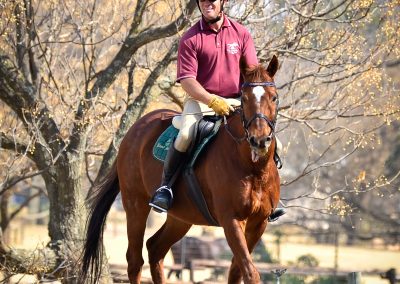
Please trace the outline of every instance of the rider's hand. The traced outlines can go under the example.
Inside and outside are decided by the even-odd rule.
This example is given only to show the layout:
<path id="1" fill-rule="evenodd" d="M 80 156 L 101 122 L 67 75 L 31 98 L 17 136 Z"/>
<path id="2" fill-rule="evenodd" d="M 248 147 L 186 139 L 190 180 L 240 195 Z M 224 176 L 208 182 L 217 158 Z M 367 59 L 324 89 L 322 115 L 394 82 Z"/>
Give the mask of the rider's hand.
<path id="1" fill-rule="evenodd" d="M 228 115 L 230 111 L 233 111 L 233 107 L 228 104 L 223 98 L 217 96 L 213 96 L 213 97 L 208 104 L 208 107 L 212 108 L 217 115 Z"/>

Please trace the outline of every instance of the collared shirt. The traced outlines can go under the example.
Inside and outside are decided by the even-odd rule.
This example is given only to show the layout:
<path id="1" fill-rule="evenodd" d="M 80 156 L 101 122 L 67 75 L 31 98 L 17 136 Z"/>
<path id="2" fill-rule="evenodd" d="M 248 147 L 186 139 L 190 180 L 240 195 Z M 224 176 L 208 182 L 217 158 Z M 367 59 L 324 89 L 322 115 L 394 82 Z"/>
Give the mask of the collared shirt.
<path id="1" fill-rule="evenodd" d="M 193 26 L 185 33 L 180 41 L 178 52 L 177 75 L 177 81 L 187 78 L 195 78 L 208 92 L 225 97 L 236 97 L 240 91 L 241 78 L 239 66 L 240 57 L 244 57 L 248 65 L 256 65 L 258 62 L 254 45 L 253 40 L 248 30 L 240 24 L 228 18 L 224 14 L 224 21 L 220 31 L 215 31 L 210 28 L 203 18 Z"/>

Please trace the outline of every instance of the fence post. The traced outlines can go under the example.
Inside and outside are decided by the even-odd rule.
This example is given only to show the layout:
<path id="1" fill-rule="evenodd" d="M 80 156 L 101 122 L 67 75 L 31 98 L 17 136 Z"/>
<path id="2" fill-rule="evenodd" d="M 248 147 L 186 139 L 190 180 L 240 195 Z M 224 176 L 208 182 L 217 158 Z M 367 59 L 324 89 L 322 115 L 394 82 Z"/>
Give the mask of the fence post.
<path id="1" fill-rule="evenodd" d="M 361 284 L 361 272 L 352 272 L 350 273 L 349 273 L 347 278 L 348 280 L 348 284 Z"/>
<path id="2" fill-rule="evenodd" d="M 190 277 L 190 281 L 191 283 L 195 283 L 194 280 L 194 262 L 192 259 L 189 263 Z"/>

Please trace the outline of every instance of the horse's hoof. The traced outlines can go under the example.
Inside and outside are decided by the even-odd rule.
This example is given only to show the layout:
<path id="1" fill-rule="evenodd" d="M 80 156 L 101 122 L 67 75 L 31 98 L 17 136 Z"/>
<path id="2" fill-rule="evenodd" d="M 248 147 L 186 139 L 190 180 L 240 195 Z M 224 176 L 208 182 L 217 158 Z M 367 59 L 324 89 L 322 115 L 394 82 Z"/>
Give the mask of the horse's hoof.
<path id="1" fill-rule="evenodd" d="M 283 208 L 276 208 L 272 214 L 268 217 L 268 221 L 271 222 L 273 222 L 279 219 L 279 217 L 283 216 L 286 212 Z"/>

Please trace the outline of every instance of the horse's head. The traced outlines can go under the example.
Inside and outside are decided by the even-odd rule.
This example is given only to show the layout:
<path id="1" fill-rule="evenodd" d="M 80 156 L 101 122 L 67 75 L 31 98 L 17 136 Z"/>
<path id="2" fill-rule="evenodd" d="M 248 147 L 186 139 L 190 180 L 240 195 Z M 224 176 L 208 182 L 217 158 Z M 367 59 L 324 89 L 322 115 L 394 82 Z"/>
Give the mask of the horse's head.
<path id="1" fill-rule="evenodd" d="M 242 120 L 251 149 L 252 158 L 253 162 L 257 162 L 259 158 L 267 155 L 270 146 L 275 134 L 275 127 L 278 109 L 278 96 L 274 80 L 274 76 L 278 68 L 278 58 L 274 56 L 266 69 L 261 65 L 247 67 L 244 61 L 241 62 L 241 72 L 244 77 L 244 82 L 241 89 L 242 107 Z"/>

